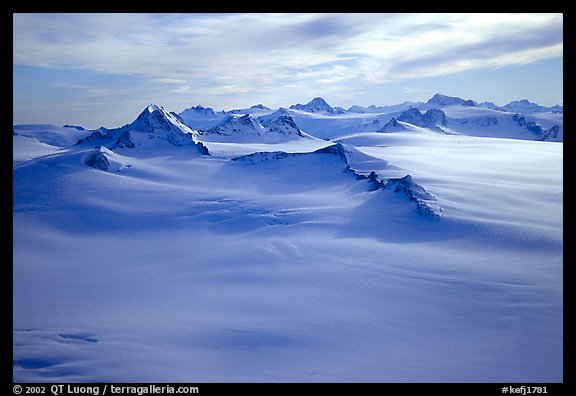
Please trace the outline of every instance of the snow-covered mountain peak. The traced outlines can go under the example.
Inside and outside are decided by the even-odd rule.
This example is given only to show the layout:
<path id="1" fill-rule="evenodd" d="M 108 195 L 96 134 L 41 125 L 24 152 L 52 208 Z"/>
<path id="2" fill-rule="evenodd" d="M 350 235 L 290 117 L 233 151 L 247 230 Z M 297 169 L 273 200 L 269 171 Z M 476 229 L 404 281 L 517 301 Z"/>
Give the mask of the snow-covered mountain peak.
<path id="1" fill-rule="evenodd" d="M 186 109 L 181 113 L 180 114 L 181 116 L 194 114 L 197 115 L 215 116 L 215 113 L 213 109 L 209 107 L 204 107 L 200 105 L 197 105 L 197 106 Z"/>
<path id="2" fill-rule="evenodd" d="M 294 105 L 290 106 L 290 109 L 300 110 L 313 113 L 320 112 L 334 113 L 337 111 L 333 107 L 328 104 L 324 99 L 320 97 L 316 97 L 306 104 L 305 105 L 299 104 Z"/>
<path id="3" fill-rule="evenodd" d="M 242 116 L 237 119 L 238 120 L 238 124 L 250 127 L 251 128 L 255 129 L 259 126 L 260 126 L 256 120 L 249 114 L 245 114 L 247 115 Z"/>
<path id="4" fill-rule="evenodd" d="M 121 128 L 129 128 L 134 131 L 152 133 L 150 134 L 158 135 L 162 131 L 175 133 L 196 135 L 197 133 L 184 124 L 181 118 L 177 114 L 167 111 L 162 107 L 153 104 L 146 107 L 133 123 Z"/>
<path id="5" fill-rule="evenodd" d="M 256 130 L 262 128 L 258 123 L 250 114 L 245 114 L 247 115 L 239 116 L 229 115 L 224 118 L 220 124 L 209 130 L 214 132 L 218 131 L 222 132 L 226 130 L 231 130 L 231 132 L 241 132 L 247 129 L 256 131 Z"/>
<path id="6" fill-rule="evenodd" d="M 484 101 L 486 102 L 479 103 L 478 106 L 481 107 L 487 108 L 493 110 L 502 110 L 502 107 L 499 106 L 494 103 L 489 101 Z"/>
<path id="7" fill-rule="evenodd" d="M 530 114 L 531 113 L 553 111 L 558 108 L 548 108 L 532 102 L 527 99 L 522 99 L 520 100 L 512 101 L 505 105 L 503 109 L 510 112 Z"/>
<path id="8" fill-rule="evenodd" d="M 315 153 L 331 154 L 342 160 L 347 164 L 348 164 L 347 153 L 347 151 L 345 147 L 342 143 L 338 143 L 331 145 L 315 151 Z"/>
<path id="9" fill-rule="evenodd" d="M 441 131 L 440 126 L 446 126 L 448 121 L 445 113 L 441 110 L 433 108 L 428 110 L 426 113 L 421 113 L 417 108 L 412 108 L 405 111 L 398 116 L 393 118 L 378 131 L 381 132 L 397 132 L 405 129 L 405 127 L 397 122 L 399 121 L 407 123 L 420 127 L 434 130 Z"/>
<path id="10" fill-rule="evenodd" d="M 271 109 L 267 107 L 262 104 L 256 104 L 258 105 L 254 105 L 249 108 L 252 109 L 267 110 L 271 110 Z"/>
<path id="11" fill-rule="evenodd" d="M 280 107 L 279 109 L 269 114 L 259 116 L 257 119 L 258 122 L 265 127 L 269 126 L 279 118 L 286 115 L 292 118 L 292 112 L 287 109 L 283 107 Z"/>
<path id="12" fill-rule="evenodd" d="M 340 160 L 349 166 L 358 166 L 362 163 L 370 162 L 373 163 L 375 158 L 369 156 L 356 148 L 355 146 L 340 142 L 336 143 L 317 150 L 312 153 L 328 154 L 336 156 Z M 380 160 L 380 165 L 386 164 L 386 161 Z M 365 171 L 365 169 L 360 169 L 362 171 Z M 361 168 L 365 168 L 362 165 Z M 359 169 L 355 168 L 356 170 L 360 170 Z"/>
<path id="13" fill-rule="evenodd" d="M 81 144 L 87 142 L 95 142 L 113 149 L 118 148 L 132 148 L 142 145 L 149 145 L 151 141 L 164 141 L 172 145 L 177 146 L 197 145 L 201 154 L 208 154 L 208 150 L 200 143 L 196 143 L 194 138 L 198 133 L 185 125 L 177 114 L 166 111 L 163 107 L 152 104 L 146 107 L 133 122 L 122 127 L 108 130 L 104 133 L 101 131 L 95 131 L 90 135 L 85 138 L 80 140 L 77 144 Z"/>
<path id="14" fill-rule="evenodd" d="M 522 106 L 529 107 L 534 106 L 538 106 L 537 104 L 532 102 L 525 98 L 520 100 L 512 101 L 508 104 L 511 105 Z"/>
<path id="15" fill-rule="evenodd" d="M 310 101 L 306 106 L 312 110 L 323 111 L 329 111 L 334 109 L 322 98 L 320 97 L 316 97 Z"/>
<path id="16" fill-rule="evenodd" d="M 162 111 L 163 109 L 162 107 L 154 104 L 149 104 L 145 110 L 146 111 L 149 113 L 153 113 L 155 111 Z"/>
<path id="17" fill-rule="evenodd" d="M 297 125 L 294 120 L 290 115 L 286 114 L 282 114 L 268 126 L 268 133 L 272 133 L 277 132 L 286 135 L 294 135 L 303 136 L 302 132 Z"/>
<path id="18" fill-rule="evenodd" d="M 457 97 L 453 97 L 437 93 L 432 98 L 427 101 L 427 104 L 431 105 L 444 106 L 454 105 L 473 106 L 478 105 L 472 100 L 465 100 L 461 98 Z"/>
<path id="19" fill-rule="evenodd" d="M 206 130 L 201 130 L 199 133 L 204 140 L 211 141 L 229 140 L 230 138 L 241 141 L 258 141 L 265 132 L 264 128 L 249 114 L 241 116 L 227 115 L 219 124 Z"/>
<path id="20" fill-rule="evenodd" d="M 315 138 L 301 131 L 292 117 L 288 114 L 280 110 L 269 115 L 255 119 L 249 113 L 242 116 L 229 115 L 224 118 L 221 123 L 209 129 L 199 131 L 203 141 L 225 142 L 262 143 L 279 143 L 300 138 L 315 139 Z"/>

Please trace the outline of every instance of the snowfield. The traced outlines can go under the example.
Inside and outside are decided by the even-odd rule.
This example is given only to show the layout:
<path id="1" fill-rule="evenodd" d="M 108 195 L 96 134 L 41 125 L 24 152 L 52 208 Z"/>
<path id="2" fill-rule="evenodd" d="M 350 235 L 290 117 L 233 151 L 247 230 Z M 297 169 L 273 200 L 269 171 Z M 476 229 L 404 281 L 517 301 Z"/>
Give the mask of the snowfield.
<path id="1" fill-rule="evenodd" d="M 347 127 L 368 114 L 335 114 L 330 120 L 346 119 L 331 141 L 305 137 L 267 142 L 202 141 L 211 155 L 207 155 L 194 144 L 175 146 L 158 134 L 155 139 L 134 127 L 130 133 L 136 147 L 100 147 L 87 143 L 73 145 L 92 132 L 60 127 L 14 135 L 13 198 L 13 376 L 15 382 L 503 382 L 510 383 L 563 382 L 563 143 L 505 138 L 473 133 L 448 134 L 408 124 L 406 130 L 393 133 L 360 130 L 350 134 Z M 409 175 L 423 202 L 391 187 L 377 189 L 368 176 L 373 171 L 380 183 Z M 420 203 L 430 208 L 430 216 L 418 210 Z M 172 115 L 171 140 L 178 120 Z M 331 117 L 312 113 L 308 120 Z M 295 118 L 300 130 L 314 136 Z M 457 112 L 446 110 L 449 121 Z M 91 165 L 107 163 L 105 170 Z M 201 141 L 195 133 L 190 142 Z"/>

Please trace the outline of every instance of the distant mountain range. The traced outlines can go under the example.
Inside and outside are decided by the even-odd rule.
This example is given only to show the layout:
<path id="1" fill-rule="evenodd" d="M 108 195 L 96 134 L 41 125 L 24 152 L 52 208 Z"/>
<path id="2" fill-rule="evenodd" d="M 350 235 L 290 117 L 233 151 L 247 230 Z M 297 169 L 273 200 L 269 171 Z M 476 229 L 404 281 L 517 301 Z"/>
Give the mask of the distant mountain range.
<path id="1" fill-rule="evenodd" d="M 199 138 L 208 141 L 228 141 L 232 139 L 237 142 L 261 142 L 274 143 L 301 138 L 314 138 L 300 130 L 291 116 L 286 114 L 279 114 L 269 123 L 265 126 L 262 125 L 248 113 L 240 116 L 229 113 L 220 123 L 209 129 L 199 131 Z"/>
<path id="2" fill-rule="evenodd" d="M 410 102 L 389 106 L 352 106 L 347 110 L 329 105 L 322 97 L 317 97 L 305 104 L 296 104 L 286 108 L 272 109 L 261 104 L 242 109 L 215 112 L 213 108 L 198 105 L 186 109 L 178 114 L 167 111 L 159 105 L 150 105 L 131 123 L 115 129 L 100 128 L 96 130 L 86 131 L 82 126 L 72 125 L 63 126 L 81 137 L 77 144 L 90 144 L 111 148 L 132 148 L 153 142 L 163 142 L 177 146 L 195 146 L 205 155 L 208 151 L 201 142 L 278 143 L 298 139 L 317 139 L 332 140 L 351 134 L 362 132 L 396 133 L 411 130 L 416 127 L 439 133 L 549 141 L 563 141 L 563 106 L 545 107 L 524 99 L 511 102 L 501 107 L 489 102 L 478 103 L 472 100 L 437 93 L 426 102 Z M 33 138 L 33 129 L 26 128 L 27 133 Z M 20 126 L 13 127 L 13 133 L 19 133 Z"/>
<path id="3" fill-rule="evenodd" d="M 426 102 L 405 102 L 397 105 L 385 106 L 372 105 L 367 107 L 355 105 L 346 110 L 340 107 L 333 107 L 319 96 L 304 104 L 294 104 L 287 108 L 271 109 L 261 104 L 248 108 L 217 112 L 199 105 L 185 110 L 179 114 L 185 124 L 198 132 L 202 139 L 209 141 L 224 141 L 229 138 L 238 141 L 259 141 L 263 136 L 273 140 L 274 131 L 264 131 L 281 116 L 289 117 L 290 128 L 284 130 L 283 139 L 298 137 L 304 135 L 329 140 L 348 134 L 360 132 L 381 132 L 388 133 L 404 131 L 414 126 L 448 134 L 461 134 L 535 140 L 561 141 L 563 137 L 563 106 L 544 107 L 525 99 L 511 102 L 503 106 L 499 106 L 491 102 L 481 102 L 437 93 Z M 521 124 L 514 118 L 517 113 L 525 119 Z"/>

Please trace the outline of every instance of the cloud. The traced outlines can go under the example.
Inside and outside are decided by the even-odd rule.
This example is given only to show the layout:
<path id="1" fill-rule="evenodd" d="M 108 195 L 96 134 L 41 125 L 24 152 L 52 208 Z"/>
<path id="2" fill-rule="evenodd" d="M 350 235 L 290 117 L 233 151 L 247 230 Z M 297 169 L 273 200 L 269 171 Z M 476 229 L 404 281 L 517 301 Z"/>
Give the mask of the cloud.
<path id="1" fill-rule="evenodd" d="M 333 84 L 375 84 L 450 74 L 477 68 L 492 68 L 563 56 L 563 14 L 141 14 L 14 14 L 13 56 L 14 64 L 55 68 L 75 68 L 122 75 L 138 75 L 160 84 L 179 86 L 171 89 L 182 93 L 204 88 L 225 94 L 253 92 L 266 88 L 278 91 L 291 86 L 325 86 Z"/>
<path id="2" fill-rule="evenodd" d="M 80 91 L 84 94 L 88 96 L 102 96 L 106 95 L 110 93 L 110 89 L 99 87 L 91 86 L 82 84 L 70 83 L 67 82 L 63 83 L 55 83 L 51 85 L 56 88 L 61 88 L 71 90 Z"/>
<path id="3" fill-rule="evenodd" d="M 186 83 L 186 80 L 174 78 L 160 78 L 155 81 L 164 84 L 179 84 Z"/>
<path id="4" fill-rule="evenodd" d="M 407 94 L 420 93 L 425 93 L 430 92 L 430 89 L 427 88 L 413 87 L 408 86 L 403 88 L 403 92 Z"/>

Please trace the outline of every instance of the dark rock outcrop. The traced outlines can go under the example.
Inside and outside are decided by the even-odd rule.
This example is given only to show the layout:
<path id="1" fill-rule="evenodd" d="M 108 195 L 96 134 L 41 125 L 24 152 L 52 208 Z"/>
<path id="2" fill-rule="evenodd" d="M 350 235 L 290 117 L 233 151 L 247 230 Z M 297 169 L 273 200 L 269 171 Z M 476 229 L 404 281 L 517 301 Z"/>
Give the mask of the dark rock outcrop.
<path id="1" fill-rule="evenodd" d="M 399 121 L 408 123 L 420 127 L 441 131 L 443 130 L 438 126 L 446 126 L 448 121 L 446 115 L 442 110 L 434 109 L 430 109 L 425 113 L 421 113 L 417 108 L 412 108 L 405 111 L 398 116 L 393 118 L 383 127 L 377 131 L 380 132 L 398 132 L 406 129 L 403 125 L 398 122 Z"/>
<path id="2" fill-rule="evenodd" d="M 97 147 L 93 152 L 88 154 L 84 159 L 84 163 L 89 166 L 96 169 L 108 172 L 109 171 L 110 163 L 108 158 L 104 150 L 106 150 L 101 147 Z"/>

